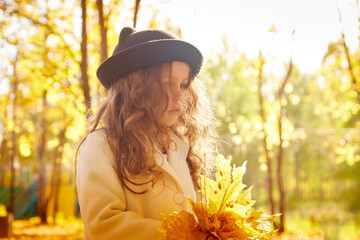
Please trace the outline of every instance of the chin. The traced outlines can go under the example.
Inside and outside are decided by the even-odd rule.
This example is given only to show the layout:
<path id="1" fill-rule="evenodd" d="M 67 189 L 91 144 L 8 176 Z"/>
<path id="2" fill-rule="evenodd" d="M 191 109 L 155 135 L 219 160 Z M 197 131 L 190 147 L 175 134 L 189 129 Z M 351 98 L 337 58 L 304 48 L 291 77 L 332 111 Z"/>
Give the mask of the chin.
<path id="1" fill-rule="evenodd" d="M 167 127 L 170 127 L 176 124 L 178 120 L 177 117 L 176 119 L 172 119 L 165 122 L 164 123 L 163 125 Z"/>
<path id="2" fill-rule="evenodd" d="M 165 124 L 167 127 L 170 127 L 176 124 L 176 121 L 173 122 Z"/>

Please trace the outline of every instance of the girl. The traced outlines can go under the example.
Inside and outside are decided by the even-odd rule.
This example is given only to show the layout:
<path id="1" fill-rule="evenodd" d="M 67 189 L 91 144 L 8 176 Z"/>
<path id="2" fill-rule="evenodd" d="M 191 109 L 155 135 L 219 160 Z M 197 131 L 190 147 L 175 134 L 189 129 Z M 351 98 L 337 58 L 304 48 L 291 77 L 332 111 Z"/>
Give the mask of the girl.
<path id="1" fill-rule="evenodd" d="M 81 212 L 84 223 L 84 239 L 166 239 L 156 230 L 161 224 L 162 214 L 169 214 L 175 211 L 190 210 L 185 196 L 197 201 L 198 189 L 198 176 L 203 166 L 203 154 L 212 155 L 214 132 L 213 115 L 205 99 L 201 83 L 196 77 L 202 64 L 202 54 L 192 45 L 179 39 L 173 34 L 158 30 L 135 31 L 135 29 L 126 27 L 120 33 L 119 42 L 110 58 L 103 62 L 96 73 L 100 81 L 107 90 L 107 96 L 99 107 L 98 112 L 92 122 L 89 133 L 80 144 L 77 165 L 77 189 Z"/>

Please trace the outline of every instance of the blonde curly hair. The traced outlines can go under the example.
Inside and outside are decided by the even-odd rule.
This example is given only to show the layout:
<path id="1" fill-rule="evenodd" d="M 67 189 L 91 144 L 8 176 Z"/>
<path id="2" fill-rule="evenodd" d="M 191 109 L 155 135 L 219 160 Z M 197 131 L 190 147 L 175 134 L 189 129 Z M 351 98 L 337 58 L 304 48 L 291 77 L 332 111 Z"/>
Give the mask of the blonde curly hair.
<path id="1" fill-rule="evenodd" d="M 126 184 L 142 185 L 150 182 L 154 183 L 162 176 L 155 161 L 155 155 L 157 147 L 153 140 L 165 148 L 169 148 L 170 142 L 170 134 L 173 133 L 182 138 L 186 138 L 191 145 L 186 160 L 194 183 L 198 183 L 199 173 L 203 171 L 203 161 L 205 152 L 209 162 L 208 167 L 212 166 L 214 151 L 214 144 L 216 136 L 213 111 L 210 107 L 205 94 L 205 89 L 201 81 L 192 74 L 190 69 L 189 81 L 184 94 L 184 111 L 175 125 L 168 127 L 164 127 L 160 125 L 158 120 L 162 117 L 165 111 L 159 115 L 154 112 L 154 106 L 158 106 L 165 98 L 168 104 L 168 96 L 161 82 L 162 72 L 168 70 L 171 77 L 171 62 L 169 62 L 144 68 L 128 73 L 111 86 L 104 100 L 99 104 L 97 113 L 90 121 L 89 134 L 101 128 L 105 131 L 110 148 L 114 154 L 119 180 L 124 186 L 132 192 L 141 194 L 145 192 L 135 192 Z M 148 176 L 150 180 L 142 183 L 135 182 L 131 177 L 137 175 Z M 80 143 L 78 150 L 84 141 L 86 137 Z"/>

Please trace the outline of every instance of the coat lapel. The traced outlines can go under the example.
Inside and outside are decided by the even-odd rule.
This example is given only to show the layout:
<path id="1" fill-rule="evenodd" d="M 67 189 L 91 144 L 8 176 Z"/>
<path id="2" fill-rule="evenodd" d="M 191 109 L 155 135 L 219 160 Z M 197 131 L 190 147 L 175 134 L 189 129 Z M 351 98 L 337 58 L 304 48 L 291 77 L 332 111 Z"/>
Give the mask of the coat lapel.
<path id="1" fill-rule="evenodd" d="M 167 173 L 174 179 L 178 186 L 179 190 L 181 190 L 181 193 L 184 194 L 184 188 L 182 185 L 178 175 L 173 168 L 169 163 L 168 160 L 173 161 L 174 165 L 180 168 L 180 172 L 186 165 L 187 169 L 186 157 L 188 153 L 189 148 L 189 144 L 174 134 L 172 134 L 171 139 L 172 141 L 170 145 L 170 150 L 169 148 L 167 154 L 167 158 L 162 154 L 161 154 L 159 150 L 156 156 L 156 160 L 157 164 L 161 169 Z"/>

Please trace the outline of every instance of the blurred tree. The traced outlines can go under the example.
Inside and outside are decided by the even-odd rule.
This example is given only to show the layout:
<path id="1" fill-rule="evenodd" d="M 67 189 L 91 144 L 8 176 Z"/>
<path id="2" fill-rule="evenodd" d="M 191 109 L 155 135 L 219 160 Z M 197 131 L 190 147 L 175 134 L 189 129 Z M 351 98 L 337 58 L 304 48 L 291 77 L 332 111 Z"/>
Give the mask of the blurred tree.
<path id="1" fill-rule="evenodd" d="M 85 104 L 86 108 L 86 112 L 87 116 L 91 116 L 91 107 L 90 92 L 88 76 L 87 69 L 88 71 L 87 56 L 87 21 L 86 23 L 87 11 L 86 0 L 81 0 L 82 18 L 82 28 L 81 53 L 82 55 L 80 67 L 81 71 L 82 88 L 83 90 Z"/>
<path id="2" fill-rule="evenodd" d="M 56 146 L 57 152 L 56 151 L 54 158 L 53 156 L 52 171 L 51 184 L 50 193 L 48 196 L 47 200 L 48 204 L 52 198 L 54 202 L 53 204 L 52 215 L 52 216 L 54 220 L 58 211 L 58 203 L 59 195 L 61 180 L 61 160 L 63 157 L 63 152 L 66 139 L 65 134 L 67 129 L 71 122 L 65 122 L 63 126 L 60 130 L 58 136 L 58 145 Z M 71 121 L 71 118 L 68 120 Z"/>
<path id="3" fill-rule="evenodd" d="M 4 126 L 3 132 L 3 139 L 2 144 L 6 145 L 8 146 L 1 146 L 2 150 L 1 157 L 8 158 L 10 163 L 10 184 L 9 203 L 7 207 L 7 211 L 12 214 L 14 214 L 15 190 L 15 162 L 18 158 L 18 152 L 17 150 L 18 146 L 17 142 L 18 136 L 18 130 L 17 125 L 18 121 L 17 117 L 18 97 L 18 90 L 19 80 L 17 72 L 19 61 L 19 50 L 21 43 L 18 37 L 12 37 L 4 36 L 4 41 L 11 46 L 15 52 L 15 56 L 11 56 L 9 59 L 10 66 L 12 67 L 12 75 L 8 77 L 9 83 L 11 90 L 8 94 L 6 100 L 2 101 L 5 108 L 1 111 L 5 113 L 4 121 L 5 119 L 9 123 Z M 0 28 L 0 36 L 4 35 L 4 29 L 10 22 L 4 19 L 1 22 L 1 26 L 5 26 Z M 1 3 L 0 7 L 2 9 L 6 7 L 6 3 Z"/>
<path id="4" fill-rule="evenodd" d="M 259 171 L 259 165 L 262 165 L 260 154 L 263 150 L 260 139 L 262 139 L 261 130 L 261 119 L 257 112 L 259 108 L 257 92 L 259 64 L 255 64 L 228 44 L 226 38 L 224 38 L 223 45 L 223 50 L 218 53 L 213 53 L 205 64 L 200 76 L 206 83 L 211 101 L 215 109 L 217 120 L 217 128 L 220 138 L 218 145 L 219 151 L 225 155 L 232 155 L 234 162 L 239 166 L 243 161 L 248 160 L 247 169 L 248 174 L 245 175 L 245 182 L 255 185 L 254 190 L 256 191 L 254 195 L 259 205 L 263 200 L 258 198 L 262 188 L 267 186 L 268 179 L 263 178 L 264 167 Z"/>
<path id="5" fill-rule="evenodd" d="M 247 180 L 256 185 L 254 189 L 262 192 L 261 186 L 266 188 L 268 197 L 266 201 L 259 195 L 255 194 L 257 201 L 269 204 L 270 210 L 274 212 L 279 211 L 283 213 L 280 223 L 284 223 L 286 207 L 285 184 L 283 179 L 288 178 L 288 174 L 283 177 L 291 162 L 289 158 L 290 150 L 285 157 L 284 148 L 289 149 L 290 143 L 298 141 L 299 137 L 294 128 L 293 119 L 286 115 L 288 102 L 297 104 L 299 97 L 292 93 L 294 84 L 289 82 L 290 78 L 293 79 L 298 71 L 293 72 L 294 67 L 291 59 L 283 80 L 263 70 L 267 65 L 262 53 L 256 60 L 249 60 L 228 45 L 224 38 L 224 50 L 217 54 L 212 55 L 206 64 L 203 73 L 209 89 L 209 94 L 217 114 L 219 135 L 222 142 L 218 143 L 220 152 L 232 155 L 235 162 L 239 162 L 248 159 L 248 173 L 252 178 Z M 275 155 L 275 147 L 277 147 L 277 171 L 273 173 L 271 163 Z M 277 185 L 275 189 L 272 183 L 272 176 L 276 173 L 277 179 Z M 275 198 L 272 195 L 276 189 L 280 194 Z M 280 231 L 284 231 L 284 226 L 280 225 Z M 252 160 L 258 158 L 258 162 Z M 267 172 L 266 176 L 261 172 Z M 283 161 L 284 157 L 288 161 Z M 275 199 L 277 203 L 275 208 Z M 259 181 L 262 177 L 264 180 Z"/>
<path id="6" fill-rule="evenodd" d="M 340 42 L 343 47 L 343 50 L 345 54 L 347 62 L 347 67 L 350 77 L 352 87 L 351 87 L 357 94 L 358 100 L 360 103 L 360 80 L 358 79 L 359 74 L 356 75 L 352 61 L 352 57 L 350 53 L 349 47 L 347 45 L 345 37 L 343 22 L 342 20 L 340 8 L 338 8 L 339 21 L 340 21 L 342 27 L 341 32 L 341 37 Z M 360 39 L 360 35 L 359 33 L 359 37 Z"/>
<path id="7" fill-rule="evenodd" d="M 336 178 L 340 185 L 342 200 L 348 203 L 349 209 L 353 211 L 360 211 L 360 207 L 355 207 L 354 202 L 359 201 L 358 193 L 360 189 L 356 173 L 360 160 L 360 81 L 359 77 L 360 73 L 360 63 L 358 60 L 360 56 L 360 44 L 352 53 L 346 42 L 346 36 L 344 31 L 341 13 L 340 9 L 338 9 L 340 23 L 342 27 L 340 39 L 336 42 L 329 43 L 327 51 L 323 58 L 321 74 L 317 77 L 318 87 L 320 88 L 322 100 L 321 105 L 322 109 L 317 111 L 329 116 L 330 124 L 335 127 L 336 135 L 325 143 L 332 149 L 335 156 L 334 162 L 338 167 Z M 350 198 L 349 192 L 353 193 Z"/>
<path id="8" fill-rule="evenodd" d="M 47 211 L 46 213 L 47 208 L 46 195 L 45 162 L 45 156 L 47 137 L 47 121 L 46 117 L 48 113 L 47 94 L 47 90 L 44 90 L 43 94 L 42 103 L 41 109 L 42 113 L 39 119 L 40 123 L 39 124 L 39 130 L 40 134 L 39 135 L 37 155 L 38 165 L 38 188 L 37 209 L 37 213 L 41 219 L 42 223 L 47 221 Z"/>
<path id="9" fill-rule="evenodd" d="M 260 50 L 259 56 L 259 60 L 258 89 L 259 103 L 261 120 L 262 120 L 263 143 L 265 154 L 267 168 L 268 196 L 271 213 L 274 214 L 275 212 L 275 206 L 273 196 L 273 187 L 272 168 L 272 163 L 269 152 L 268 145 L 268 135 L 265 129 L 266 121 L 266 117 L 264 109 L 264 100 L 263 95 L 261 91 L 263 84 L 263 77 L 262 75 L 264 63 L 264 59 Z"/>
<path id="10" fill-rule="evenodd" d="M 284 117 L 287 111 L 283 107 L 284 103 L 283 102 L 284 94 L 284 90 L 289 80 L 292 69 L 292 57 L 291 57 L 286 75 L 278 90 L 276 99 L 280 107 L 279 111 L 277 115 L 278 127 L 279 144 L 278 148 L 277 175 L 277 182 L 279 190 L 280 197 L 279 202 L 280 220 L 279 231 L 280 233 L 284 232 L 284 225 L 286 210 L 285 192 L 283 180 L 283 149 L 284 140 L 283 131 L 285 130 L 283 127 L 283 121 L 287 121 Z"/>
<path id="11" fill-rule="evenodd" d="M 12 121 L 14 126 L 11 133 L 12 133 L 12 142 L 10 150 L 10 183 L 10 202 L 8 208 L 8 212 L 14 214 L 15 191 L 15 158 L 17 158 L 17 138 L 16 129 L 15 127 L 17 123 L 16 113 L 17 101 L 18 83 L 18 79 L 16 71 L 17 71 L 18 57 L 18 53 L 17 53 L 12 65 L 14 70 L 13 78 L 12 91 L 13 97 L 12 95 L 13 100 L 12 105 Z"/>
<path id="12" fill-rule="evenodd" d="M 3 101 L 4 105 L 1 105 L 1 111 L 6 114 L 0 118 L 1 123 L 5 122 L 3 144 L 10 146 L 11 140 L 6 134 L 14 127 L 17 132 L 17 147 L 20 163 L 32 166 L 37 169 L 41 180 L 39 184 L 39 210 L 38 214 L 42 216 L 42 220 L 46 221 L 47 198 L 45 194 L 45 165 L 58 149 L 47 148 L 57 135 L 51 126 L 60 122 L 64 121 L 64 113 L 76 119 L 69 127 L 72 131 L 72 135 L 66 136 L 66 142 L 76 142 L 85 130 L 83 124 L 84 120 L 81 116 L 84 112 L 85 107 L 79 104 L 78 100 L 81 95 L 78 83 L 78 65 L 77 50 L 73 43 L 78 42 L 73 30 L 73 21 L 64 14 L 65 10 L 61 11 L 56 7 L 62 2 L 58 1 L 45 2 L 45 5 L 30 4 L 26 1 L 17 1 L 16 3 L 10 2 L 2 2 L 3 15 L 1 33 L 1 39 L 9 39 L 10 43 L 17 38 L 19 42 L 18 59 L 19 65 L 11 71 L 2 72 L 4 78 L 12 79 L 12 75 L 16 74 L 18 79 L 16 115 L 18 119 L 16 126 L 7 116 L 11 116 L 12 105 L 10 101 Z M 9 99 L 15 94 L 6 90 L 0 98 Z M 66 12 L 73 7 L 70 2 L 64 2 Z M 55 109 L 64 109 L 60 115 L 53 115 Z M 74 150 L 69 149 L 66 158 L 71 159 Z M 11 63 L 13 57 L 5 55 L 3 59 Z M 2 145 L 2 149 L 7 148 Z M 2 158 L 7 154 L 2 154 Z"/>
<path id="13" fill-rule="evenodd" d="M 102 88 L 96 79 L 95 72 L 91 69 L 96 69 L 100 62 L 107 58 L 107 47 L 112 48 L 118 43 L 118 34 L 114 31 L 119 24 L 128 25 L 132 22 L 133 8 L 124 6 L 123 1 L 111 0 L 104 3 L 99 0 L 88 1 L 86 8 L 81 8 L 81 4 L 66 0 L 57 0 L 37 2 L 19 0 L 14 2 L 10 1 L 0 1 L 0 10 L 3 17 L 0 20 L 0 43 L 5 51 L 1 52 L 4 65 L 1 65 L 1 77 L 10 88 L 1 91 L 0 119 L 1 151 L 1 162 L 5 166 L 9 166 L 12 147 L 17 152 L 19 162 L 15 157 L 15 167 L 23 165 L 34 167 L 36 174 L 41 172 L 38 162 L 44 163 L 47 181 L 52 182 L 49 193 L 45 198 L 45 202 L 56 202 L 59 182 L 58 171 L 63 165 L 72 166 L 77 143 L 86 131 L 86 118 L 84 113 L 88 110 L 84 102 L 96 104 Z M 18 52 L 18 56 L 16 71 L 18 82 L 16 93 L 17 108 L 13 108 L 14 93 L 11 88 L 15 74 L 14 68 L 9 67 L 14 59 L 14 52 Z M 86 59 L 87 64 L 89 99 L 85 100 L 81 79 L 86 73 L 80 69 Z M 82 39 L 82 30 L 81 18 L 88 16 L 84 22 L 87 27 L 86 35 L 87 44 Z M 2 183 L 8 186 L 6 168 L 0 170 Z M 12 134 L 13 128 L 17 135 L 17 145 L 13 145 Z M 17 119 L 16 125 L 12 119 L 14 109 Z M 82 58 L 82 51 L 86 48 L 86 56 Z M 19 185 L 23 180 L 19 179 L 14 184 Z M 17 40 L 18 51 L 13 46 Z M 46 103 L 46 111 L 43 110 L 44 103 Z M 80 14 L 84 10 L 86 14 Z M 53 208 L 58 207 L 55 203 Z"/>
<path id="14" fill-rule="evenodd" d="M 138 13 L 140 5 L 141 0 L 135 0 L 134 14 L 133 23 L 133 27 L 136 28 L 137 18 Z"/>
<path id="15" fill-rule="evenodd" d="M 101 62 L 105 61 L 108 57 L 107 52 L 108 47 L 107 44 L 107 27 L 105 23 L 106 21 L 107 23 L 107 18 L 104 17 L 103 8 L 103 1 L 101 0 L 96 0 L 97 7 L 99 15 L 99 22 L 101 37 L 101 43 L 100 58 L 100 62 Z"/>

